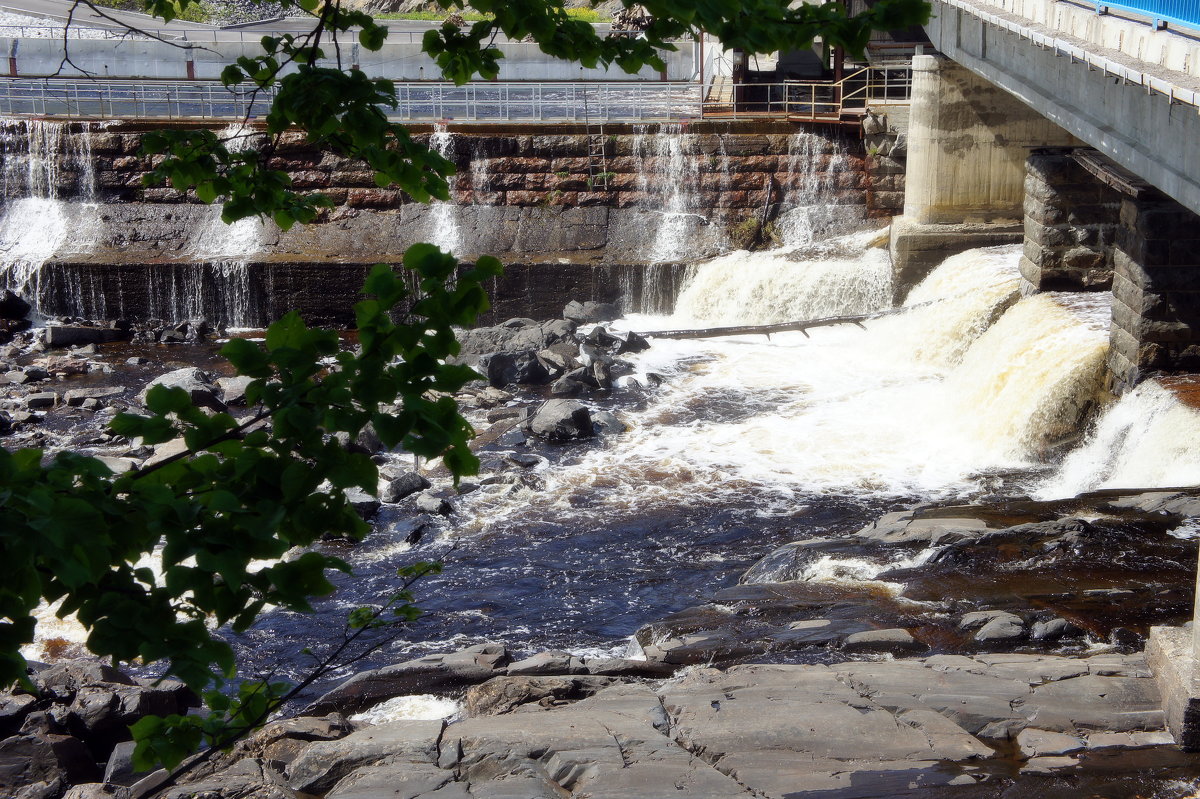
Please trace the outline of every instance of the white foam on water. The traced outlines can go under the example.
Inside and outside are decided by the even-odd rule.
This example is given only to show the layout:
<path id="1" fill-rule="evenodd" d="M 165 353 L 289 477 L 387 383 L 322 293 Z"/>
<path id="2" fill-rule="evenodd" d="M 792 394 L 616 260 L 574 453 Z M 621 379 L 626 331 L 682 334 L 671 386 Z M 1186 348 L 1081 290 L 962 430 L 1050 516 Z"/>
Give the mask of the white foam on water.
<path id="1" fill-rule="evenodd" d="M 350 716 L 349 720 L 353 722 L 375 725 L 404 720 L 435 720 L 450 719 L 461 714 L 464 707 L 460 701 L 431 694 L 423 694 L 397 697 L 386 701 L 367 710 Z"/>
<path id="2" fill-rule="evenodd" d="M 462 533 L 473 534 L 532 512 L 586 521 L 598 513 L 675 507 L 683 496 L 691 503 L 743 503 L 751 496 L 762 516 L 794 514 L 810 494 L 953 497 L 978 489 L 980 475 L 999 470 L 1042 468 L 1040 460 L 1100 392 L 1100 370 L 1106 345 L 1107 295 L 1085 298 L 1069 295 L 1031 297 L 1012 305 L 1019 247 L 968 252 L 939 267 L 916 295 L 918 304 L 899 314 L 866 322 L 864 330 L 852 325 L 812 329 L 809 339 L 799 332 L 689 340 L 656 339 L 651 349 L 631 358 L 638 373 L 662 373 L 666 382 L 650 391 L 646 409 L 624 417 L 630 430 L 545 473 L 546 490 L 510 495 L 480 490 L 463 503 L 469 517 Z M 642 331 L 844 315 L 884 307 L 890 292 L 886 255 L 860 249 L 856 258 L 846 240 L 803 259 L 805 252 L 732 255 L 698 266 L 672 318 L 629 317 L 617 325 Z M 947 346 L 956 335 L 969 340 L 962 346 Z M 972 310 L 948 308 L 959 301 Z"/>
<path id="3" fill-rule="evenodd" d="M 1048 499 L 1073 496 L 1083 492 L 1108 488 L 1146 488 L 1183 486 L 1200 484 L 1200 460 L 1195 456 L 1200 450 L 1200 411 L 1183 403 L 1171 392 L 1155 381 L 1146 381 L 1110 405 L 1099 418 L 1083 444 L 1068 455 L 1056 472 L 1036 488 L 1035 496 Z"/>

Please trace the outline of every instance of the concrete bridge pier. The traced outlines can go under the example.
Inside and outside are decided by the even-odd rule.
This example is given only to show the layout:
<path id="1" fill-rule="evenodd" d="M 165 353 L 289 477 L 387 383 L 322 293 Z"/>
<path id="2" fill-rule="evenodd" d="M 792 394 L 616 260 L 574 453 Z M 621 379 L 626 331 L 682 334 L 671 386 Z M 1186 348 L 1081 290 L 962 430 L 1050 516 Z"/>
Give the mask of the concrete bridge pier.
<path id="1" fill-rule="evenodd" d="M 894 268 L 895 301 L 902 301 L 907 292 L 946 257 L 971 248 L 1021 242 L 1023 234 L 1023 205 L 1027 157 L 1030 147 L 1077 144 L 1075 138 L 1003 90 L 943 56 L 919 55 L 913 59 L 913 83 L 904 215 L 893 220 L 891 246 Z"/>

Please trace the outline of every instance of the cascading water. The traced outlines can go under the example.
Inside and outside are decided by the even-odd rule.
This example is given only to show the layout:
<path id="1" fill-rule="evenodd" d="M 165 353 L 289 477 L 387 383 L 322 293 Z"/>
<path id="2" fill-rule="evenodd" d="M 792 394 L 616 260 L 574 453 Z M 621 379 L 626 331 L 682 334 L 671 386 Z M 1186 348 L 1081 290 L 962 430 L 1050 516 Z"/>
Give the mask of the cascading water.
<path id="1" fill-rule="evenodd" d="M 41 268 L 56 253 L 86 251 L 98 236 L 95 176 L 89 136 L 71 133 L 67 124 L 38 120 L 5 121 L 0 126 L 0 153 L 3 159 L 3 216 L 0 220 L 0 285 L 26 297 L 37 307 Z M 64 190 L 73 191 L 70 200 L 59 197 Z M 84 135 L 90 127 L 85 122 Z"/>
<path id="2" fill-rule="evenodd" d="M 655 342 L 651 349 L 632 357 L 636 379 L 649 386 L 651 373 L 666 379 L 649 392 L 618 395 L 611 407 L 630 429 L 581 448 L 531 447 L 547 459 L 523 472 L 522 483 L 498 483 L 458 498 L 454 526 L 426 532 L 422 545 L 408 544 L 411 525 L 387 522 L 351 558 L 359 577 L 342 588 L 344 605 L 363 602 L 374 584 L 386 585 L 394 565 L 453 539 L 459 543 L 448 570 L 428 585 L 430 621 L 413 632 L 420 645 L 400 645 L 385 657 L 503 639 L 516 649 L 564 648 L 573 651 L 624 651 L 626 637 L 640 625 L 692 603 L 739 576 L 760 555 L 788 541 L 854 531 L 888 509 L 937 498 L 965 498 L 1006 479 L 1022 490 L 1046 469 L 1039 458 L 1100 388 L 1096 366 L 1107 340 L 1103 295 L 1035 297 L 1016 303 L 1018 247 L 969 252 L 945 262 L 914 294 L 912 307 L 859 328 L 850 325 L 771 335 Z M 729 255 L 695 267 L 672 317 L 631 316 L 617 324 L 641 331 L 855 314 L 885 308 L 892 293 L 886 253 L 863 249 L 866 235 L 786 253 Z M 280 657 L 279 632 L 266 624 L 246 645 L 255 657 Z M 917 559 L 859 566 L 837 579 L 854 579 L 921 562 Z M 508 451 L 504 445 L 484 454 L 485 468 L 499 468 Z M 827 564 L 835 578 L 855 556 Z M 994 375 L 979 372 L 989 361 Z"/>
<path id="3" fill-rule="evenodd" d="M 780 203 L 784 208 L 776 223 L 776 229 L 782 245 L 788 247 L 808 245 L 832 235 L 849 233 L 860 225 L 863 217 L 862 208 L 834 203 L 832 195 L 837 186 L 837 176 L 849 172 L 849 160 L 844 148 L 836 141 L 810 132 L 796 132 L 789 137 L 786 159 L 787 167 L 783 180 L 784 190 Z"/>
<path id="4" fill-rule="evenodd" d="M 428 241 L 446 252 L 457 253 L 461 250 L 463 243 L 462 232 L 460 227 L 457 207 L 452 198 L 450 202 L 435 201 L 432 206 L 428 215 L 428 231 L 426 235 Z M 430 136 L 430 147 L 439 155 L 448 160 L 454 160 L 454 141 L 453 136 L 444 125 L 439 125 Z M 451 190 L 453 195 L 454 181 L 451 177 Z"/>
<path id="5" fill-rule="evenodd" d="M 1048 499 L 1074 496 L 1082 492 L 1110 488 L 1145 488 L 1190 486 L 1200 484 L 1200 460 L 1195 456 L 1200 450 L 1200 410 L 1183 402 L 1175 393 L 1156 381 L 1146 381 L 1115 402 L 1099 417 L 1083 445 L 1069 454 L 1055 473 L 1038 486 L 1035 495 Z"/>
<path id="6" fill-rule="evenodd" d="M 635 139 L 633 145 L 634 156 L 644 163 L 651 163 L 655 170 L 654 183 L 661 188 L 661 208 L 654 210 L 660 217 L 648 256 L 649 263 L 684 260 L 690 247 L 690 234 L 698 224 L 707 224 L 707 220 L 696 211 L 695 195 L 700 183 L 699 163 L 691 151 L 692 137 L 682 135 L 678 125 L 660 127 L 654 134 L 643 131 Z M 644 170 L 639 173 L 639 189 L 647 194 L 653 192 L 650 175 Z"/>
<path id="7" fill-rule="evenodd" d="M 849 238 L 830 246 L 797 251 L 782 250 L 754 255 L 738 252 L 723 256 L 691 269 L 689 279 L 676 304 L 675 316 L 680 325 L 767 324 L 806 320 L 845 314 L 860 314 L 882 309 L 891 302 L 891 267 L 887 252 L 879 249 L 865 249 L 865 243 L 873 234 L 867 233 Z"/>

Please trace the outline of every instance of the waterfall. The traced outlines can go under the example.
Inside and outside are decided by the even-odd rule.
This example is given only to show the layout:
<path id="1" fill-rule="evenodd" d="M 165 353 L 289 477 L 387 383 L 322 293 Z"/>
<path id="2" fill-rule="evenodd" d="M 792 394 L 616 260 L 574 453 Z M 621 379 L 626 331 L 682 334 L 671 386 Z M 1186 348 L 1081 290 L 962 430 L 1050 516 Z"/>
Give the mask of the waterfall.
<path id="1" fill-rule="evenodd" d="M 654 230 L 646 259 L 649 263 L 688 260 L 689 254 L 695 252 L 693 237 L 697 225 L 707 225 L 708 220 L 697 212 L 696 192 L 700 185 L 700 164 L 694 153 L 693 137 L 683 134 L 680 124 L 662 125 L 652 133 L 646 128 L 640 128 L 632 144 L 633 155 L 643 164 L 638 176 L 638 189 L 646 196 L 653 197 L 651 211 Z"/>
<path id="2" fill-rule="evenodd" d="M 860 207 L 833 203 L 833 193 L 837 187 L 837 175 L 848 173 L 849 161 L 845 149 L 831 139 L 809 132 L 796 132 L 789 137 L 786 159 L 787 167 L 782 180 L 783 190 L 781 204 L 785 209 L 776 221 L 776 229 L 783 246 L 790 247 L 807 245 L 824 237 L 850 232 L 861 224 L 864 210 Z"/>
<path id="3" fill-rule="evenodd" d="M 1013 245 L 968 251 L 949 257 L 908 294 L 905 304 L 911 311 L 897 320 L 887 322 L 895 327 L 918 328 L 914 330 L 897 331 L 897 338 L 913 342 L 912 353 L 918 361 L 936 367 L 948 367 L 960 362 L 964 353 L 1018 298 L 1021 277 L 1017 265 L 1021 246 Z"/>
<path id="4" fill-rule="evenodd" d="M 779 496 L 781 512 L 809 493 L 955 498 L 976 490 L 989 473 L 1039 472 L 1047 449 L 1073 429 L 1100 394 L 1103 358 L 1107 347 L 1108 295 L 1040 295 L 1016 302 L 1018 246 L 971 251 L 946 261 L 915 293 L 912 305 L 895 315 L 866 322 L 864 329 L 849 325 L 792 333 L 692 341 L 657 341 L 653 349 L 638 356 L 638 369 L 668 376 L 653 404 L 616 451 L 588 455 L 573 479 L 592 486 L 628 483 L 628 491 L 606 490 L 614 502 L 674 502 L 682 491 L 706 501 L 726 501 L 752 484 Z M 647 330 L 717 324 L 756 323 L 841 315 L 886 307 L 890 295 L 888 259 L 884 251 L 862 249 L 869 234 L 854 234 L 821 245 L 779 253 L 737 253 L 694 267 L 671 318 L 626 320 L 632 329 Z"/>
<path id="5" fill-rule="evenodd" d="M 865 248 L 865 237 L 861 235 L 840 240 L 820 249 L 818 257 L 811 257 L 813 252 L 777 251 L 753 254 L 741 251 L 722 256 L 693 267 L 691 276 L 677 301 L 675 315 L 685 325 L 773 324 L 876 311 L 888 306 L 891 298 L 891 264 L 886 250 Z"/>
<path id="6" fill-rule="evenodd" d="M 3 159 L 2 180 L 4 211 L 0 221 L 0 287 L 10 289 L 26 297 L 37 307 L 42 266 L 59 252 L 79 252 L 88 250 L 99 235 L 96 202 L 96 182 L 90 146 L 90 124 L 84 123 L 81 131 L 72 135 L 68 124 L 38 120 L 10 121 L 0 123 L 0 155 Z M 69 200 L 60 196 L 64 190 L 74 187 L 74 196 Z"/>
<path id="7" fill-rule="evenodd" d="M 425 238 L 445 252 L 458 253 L 463 245 L 462 233 L 459 223 L 458 209 L 453 199 L 454 184 L 451 178 L 451 200 L 447 202 L 434 201 L 428 216 L 428 231 Z M 430 136 L 430 147 L 439 155 L 448 160 L 454 161 L 454 144 L 453 135 L 446 129 L 445 125 L 439 124 Z"/>
<path id="8" fill-rule="evenodd" d="M 1040 294 L 1019 301 L 973 343 L 964 354 L 962 362 L 946 380 L 947 401 L 954 417 L 980 446 L 992 452 L 996 458 L 1021 460 L 1039 456 L 1044 447 L 1072 434 L 1082 422 L 1087 411 L 1099 401 L 1102 389 L 1104 360 L 1108 350 L 1111 295 L 1106 294 Z"/>
<path id="9" fill-rule="evenodd" d="M 1109 488 L 1144 488 L 1189 486 L 1200 484 L 1200 461 L 1195 454 L 1200 451 L 1200 410 L 1182 401 L 1173 391 L 1156 381 L 1146 381 L 1113 403 L 1098 419 L 1082 446 L 1069 454 L 1058 469 L 1037 488 L 1035 495 L 1045 499 L 1068 497 L 1087 491 Z"/>

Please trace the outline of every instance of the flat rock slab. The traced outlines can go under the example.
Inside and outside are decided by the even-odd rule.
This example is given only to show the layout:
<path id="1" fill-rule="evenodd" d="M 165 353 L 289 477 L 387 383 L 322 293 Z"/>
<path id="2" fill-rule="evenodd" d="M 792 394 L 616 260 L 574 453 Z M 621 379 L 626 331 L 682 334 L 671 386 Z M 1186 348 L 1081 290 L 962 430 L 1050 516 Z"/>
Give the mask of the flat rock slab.
<path id="1" fill-rule="evenodd" d="M 1001 654 L 823 665 L 744 665 L 727 669 L 697 668 L 665 683 L 595 683 L 592 696 L 564 705 L 519 704 L 503 715 L 471 717 L 454 723 L 407 721 L 364 727 L 342 739 L 310 743 L 273 781 L 294 791 L 340 799 L 392 796 L 408 799 L 561 799 L 573 796 L 606 799 L 684 796 L 694 799 L 852 799 L 968 789 L 998 770 L 1012 772 L 1012 751 L 1017 753 L 1020 774 L 1058 776 L 1086 766 L 1087 757 L 1106 757 L 1115 749 L 1162 752 L 1173 748 L 1158 707 L 1159 696 L 1140 656 L 1100 655 L 1090 658 Z M 522 675 L 497 678 L 496 685 L 598 680 L 579 674 Z M 566 672 L 579 670 L 570 657 L 553 653 L 519 663 L 516 671 L 542 671 L 558 661 Z"/>

